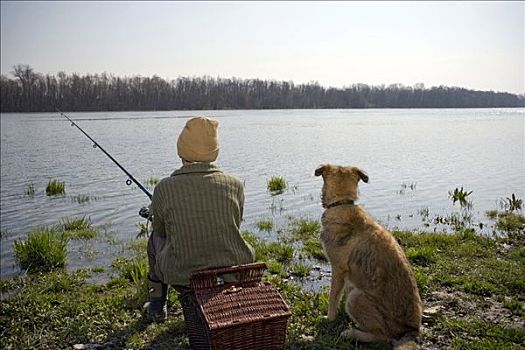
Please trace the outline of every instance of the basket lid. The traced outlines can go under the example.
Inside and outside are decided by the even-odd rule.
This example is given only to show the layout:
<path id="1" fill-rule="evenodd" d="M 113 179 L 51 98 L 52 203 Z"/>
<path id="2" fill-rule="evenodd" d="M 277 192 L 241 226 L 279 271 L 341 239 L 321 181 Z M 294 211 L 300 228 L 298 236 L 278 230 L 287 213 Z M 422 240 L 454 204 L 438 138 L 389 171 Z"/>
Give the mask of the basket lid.
<path id="1" fill-rule="evenodd" d="M 244 324 L 279 318 L 288 318 L 291 314 L 288 307 L 278 292 L 270 285 L 262 282 L 256 285 L 238 286 L 232 284 L 217 288 L 195 291 L 196 300 L 202 312 L 210 330 L 232 327 Z"/>

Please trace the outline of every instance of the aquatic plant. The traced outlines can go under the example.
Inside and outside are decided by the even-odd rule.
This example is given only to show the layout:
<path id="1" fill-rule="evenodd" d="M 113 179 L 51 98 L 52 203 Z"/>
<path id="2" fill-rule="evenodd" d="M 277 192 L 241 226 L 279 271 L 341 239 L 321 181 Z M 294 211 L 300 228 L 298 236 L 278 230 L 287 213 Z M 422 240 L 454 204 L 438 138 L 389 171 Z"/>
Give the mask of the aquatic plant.
<path id="1" fill-rule="evenodd" d="M 272 176 L 267 182 L 267 188 L 270 192 L 272 196 L 282 194 L 286 188 L 286 183 L 283 177 L 276 176 Z"/>
<path id="2" fill-rule="evenodd" d="M 418 209 L 417 212 L 421 218 L 421 220 L 425 221 L 428 220 L 428 219 L 430 215 L 430 209 L 427 208 L 429 207 L 425 207 Z"/>
<path id="3" fill-rule="evenodd" d="M 511 196 L 506 198 L 506 206 L 510 212 L 516 211 L 520 211 L 522 208 L 523 200 L 516 197 L 514 193 Z"/>
<path id="4" fill-rule="evenodd" d="M 287 263 L 291 261 L 294 254 L 294 250 L 292 246 L 284 243 L 278 242 L 273 242 L 267 243 L 259 239 L 255 235 L 245 230 L 242 234 L 243 239 L 248 243 L 254 248 L 257 261 L 265 261 L 273 259 L 274 260 L 281 263 Z"/>
<path id="5" fill-rule="evenodd" d="M 451 226 L 457 231 L 461 231 L 465 227 L 471 226 L 472 222 L 473 214 L 469 211 L 462 211 L 461 213 L 453 212 L 445 216 L 437 215 L 434 219 L 434 224 L 439 224 Z"/>
<path id="6" fill-rule="evenodd" d="M 88 219 L 84 216 L 77 218 L 65 218 L 61 220 L 61 225 L 64 231 L 70 231 L 79 230 L 91 227 L 91 224 L 89 219 Z"/>
<path id="7" fill-rule="evenodd" d="M 272 202 L 269 208 L 268 208 L 273 215 L 280 214 L 285 210 L 285 208 L 283 204 L 284 202 L 283 198 L 278 198 L 276 201 L 276 198 L 272 198 Z"/>
<path id="8" fill-rule="evenodd" d="M 498 213 L 496 225 L 497 228 L 503 231 L 522 231 L 525 236 L 525 216 L 510 212 L 501 212 L 503 213 Z"/>
<path id="9" fill-rule="evenodd" d="M 90 201 L 91 197 L 89 195 L 81 194 L 79 195 L 74 196 L 71 198 L 73 202 L 75 202 L 79 204 L 82 204 L 87 202 Z"/>
<path id="10" fill-rule="evenodd" d="M 303 242 L 303 250 L 306 254 L 308 256 L 316 259 L 322 261 L 327 261 L 321 242 L 319 238 L 312 238 Z"/>
<path id="11" fill-rule="evenodd" d="M 69 238 L 87 240 L 92 239 L 98 236 L 98 231 L 94 228 L 92 226 L 90 219 L 85 216 L 75 218 L 66 218 L 62 219 L 60 224 L 62 230 L 66 233 Z"/>
<path id="12" fill-rule="evenodd" d="M 506 238 L 510 244 L 517 245 L 525 245 L 525 217 L 519 213 L 515 213 L 510 211 L 504 211 L 490 210 L 485 213 L 487 217 L 495 221 L 495 228 L 503 232 L 506 236 Z"/>
<path id="13" fill-rule="evenodd" d="M 28 233 L 28 238 L 24 241 L 15 240 L 14 243 L 15 258 L 22 268 L 29 272 L 48 271 L 55 269 L 64 267 L 66 262 L 67 252 L 67 242 L 68 240 L 66 235 L 55 230 L 46 228 L 38 228 Z"/>
<path id="14" fill-rule="evenodd" d="M 265 231 L 270 232 L 273 228 L 273 222 L 268 220 L 262 220 L 257 223 L 257 226 L 260 231 Z"/>
<path id="15" fill-rule="evenodd" d="M 91 268 L 91 271 L 95 273 L 102 273 L 106 271 L 106 268 L 102 266 L 95 266 Z"/>
<path id="16" fill-rule="evenodd" d="M 152 176 L 153 177 L 148 178 L 145 182 L 147 184 L 151 186 L 156 186 L 160 181 L 160 179 Z"/>
<path id="17" fill-rule="evenodd" d="M 33 184 L 30 184 L 26 189 L 25 194 L 28 196 L 33 196 L 35 193 L 35 189 Z"/>
<path id="18" fill-rule="evenodd" d="M 292 246 L 278 242 L 270 242 L 272 243 L 259 245 L 259 252 L 268 259 L 268 258 L 272 258 L 279 262 L 284 263 L 290 262 L 293 258 L 294 250 Z"/>
<path id="19" fill-rule="evenodd" d="M 149 236 L 149 221 L 144 222 L 140 222 L 136 224 L 136 226 L 139 230 L 139 231 L 136 236 L 137 239 L 144 238 L 148 238 Z"/>
<path id="20" fill-rule="evenodd" d="M 416 189 L 416 183 L 405 183 L 401 184 L 401 189 L 398 193 L 402 195 L 406 193 L 408 190 L 413 191 Z"/>
<path id="21" fill-rule="evenodd" d="M 46 187 L 46 194 L 49 196 L 60 195 L 65 193 L 65 182 L 57 180 L 58 179 L 50 179 Z"/>
<path id="22" fill-rule="evenodd" d="M 267 270 L 269 273 L 277 275 L 283 278 L 287 277 L 287 272 L 282 263 L 278 262 L 274 260 L 269 260 L 265 262 L 267 266 Z"/>
<path id="23" fill-rule="evenodd" d="M 461 208 L 465 208 L 469 209 L 472 208 L 472 202 L 468 201 L 467 197 L 473 193 L 473 191 L 468 192 L 461 187 L 461 189 L 455 188 L 454 192 L 453 190 L 448 192 L 450 200 L 451 198 L 454 206 L 456 202 L 459 202 Z"/>
<path id="24" fill-rule="evenodd" d="M 314 237 L 318 238 L 320 233 L 321 226 L 320 221 L 301 218 L 299 219 L 292 219 L 291 222 L 292 227 L 291 228 L 291 233 L 294 238 L 303 241 L 307 240 Z"/>
<path id="25" fill-rule="evenodd" d="M 312 268 L 310 265 L 305 264 L 301 261 L 297 261 L 290 265 L 290 273 L 298 277 L 305 277 L 309 275 L 310 275 Z"/>

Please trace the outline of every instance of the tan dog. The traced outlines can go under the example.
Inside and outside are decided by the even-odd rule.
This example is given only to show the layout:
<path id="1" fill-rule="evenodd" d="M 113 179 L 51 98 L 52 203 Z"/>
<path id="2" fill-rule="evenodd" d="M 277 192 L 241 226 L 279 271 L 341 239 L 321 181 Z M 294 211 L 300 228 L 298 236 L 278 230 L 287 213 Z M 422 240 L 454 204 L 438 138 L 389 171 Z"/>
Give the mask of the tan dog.
<path id="1" fill-rule="evenodd" d="M 375 222 L 362 207 L 354 204 L 358 196 L 358 180 L 368 182 L 368 176 L 357 167 L 343 167 L 326 164 L 315 170 L 315 176 L 323 176 L 322 205 L 326 209 L 322 217 L 321 238 L 326 255 L 332 266 L 332 275 L 329 302 L 328 320 L 335 319 L 345 286 L 349 291 L 346 302 L 346 310 L 359 329 L 352 329 L 342 332 L 343 336 L 355 338 L 363 342 L 388 341 L 393 339 L 395 349 L 407 349 L 416 348 L 416 344 L 412 339 L 418 336 L 422 317 L 422 304 L 418 291 L 414 275 L 402 249 L 390 232 Z"/>

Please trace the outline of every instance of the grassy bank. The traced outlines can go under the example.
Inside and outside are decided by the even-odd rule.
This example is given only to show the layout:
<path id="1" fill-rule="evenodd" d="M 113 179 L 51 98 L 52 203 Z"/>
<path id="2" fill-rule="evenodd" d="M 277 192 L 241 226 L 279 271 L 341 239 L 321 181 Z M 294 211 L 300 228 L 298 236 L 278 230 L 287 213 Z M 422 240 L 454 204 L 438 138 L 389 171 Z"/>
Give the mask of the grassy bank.
<path id="1" fill-rule="evenodd" d="M 78 348 L 108 348 L 147 349 L 189 348 L 182 315 L 176 292 L 170 290 L 169 321 L 161 325 L 150 324 L 143 318 L 142 305 L 147 300 L 145 240 L 136 240 L 127 248 L 134 253 L 128 258 L 116 258 L 111 269 L 104 266 L 68 272 L 61 270 L 33 274 L 1 281 L 2 303 L 0 310 L 0 348 L 5 349 L 37 349 Z M 525 344 L 525 233 L 519 215 L 518 225 L 510 228 L 506 237 L 495 238 L 478 236 L 473 229 L 463 229 L 454 234 L 432 233 L 394 232 L 413 265 L 426 310 L 420 343 L 424 349 L 521 349 Z M 350 321 L 342 309 L 336 321 L 330 322 L 324 318 L 328 305 L 329 268 L 319 251 L 318 238 L 320 225 L 317 221 L 292 219 L 287 227 L 277 233 L 277 239 L 270 242 L 253 233 L 245 232 L 245 237 L 256 248 L 258 260 L 267 262 L 270 268 L 265 278 L 279 290 L 291 309 L 286 347 L 290 349 L 390 349 L 390 344 L 364 345 L 340 338 L 339 333 L 347 327 Z M 90 279 L 109 270 L 113 276 L 102 284 L 88 283 Z"/>

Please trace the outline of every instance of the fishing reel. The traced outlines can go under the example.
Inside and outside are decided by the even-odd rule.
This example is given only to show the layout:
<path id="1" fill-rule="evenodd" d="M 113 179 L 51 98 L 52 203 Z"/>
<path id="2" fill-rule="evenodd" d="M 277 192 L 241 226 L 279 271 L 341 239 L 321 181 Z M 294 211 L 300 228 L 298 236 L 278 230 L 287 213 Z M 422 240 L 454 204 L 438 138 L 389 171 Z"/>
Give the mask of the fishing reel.
<path id="1" fill-rule="evenodd" d="M 153 217 L 153 214 L 149 207 L 145 206 L 146 207 L 142 207 L 139 211 L 139 215 L 144 218 L 151 221 Z"/>

